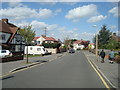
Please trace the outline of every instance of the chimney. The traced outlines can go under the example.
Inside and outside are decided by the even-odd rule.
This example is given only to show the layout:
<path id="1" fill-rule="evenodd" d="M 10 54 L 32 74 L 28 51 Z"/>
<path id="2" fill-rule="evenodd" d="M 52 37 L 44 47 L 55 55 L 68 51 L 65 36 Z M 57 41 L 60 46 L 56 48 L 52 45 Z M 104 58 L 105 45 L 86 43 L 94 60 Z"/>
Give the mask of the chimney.
<path id="1" fill-rule="evenodd" d="M 8 20 L 9 19 L 6 18 L 2 19 L 3 22 L 8 23 Z"/>

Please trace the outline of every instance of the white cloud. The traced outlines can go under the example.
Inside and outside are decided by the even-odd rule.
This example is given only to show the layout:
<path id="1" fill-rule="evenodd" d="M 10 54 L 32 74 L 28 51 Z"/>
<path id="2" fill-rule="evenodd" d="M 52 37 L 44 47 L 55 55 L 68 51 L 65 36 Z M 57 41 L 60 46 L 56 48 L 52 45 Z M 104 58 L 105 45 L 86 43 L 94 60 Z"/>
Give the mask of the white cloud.
<path id="1" fill-rule="evenodd" d="M 19 2 L 10 2 L 8 3 L 10 7 L 18 7 L 23 6 L 23 4 Z"/>
<path id="2" fill-rule="evenodd" d="M 98 16 L 94 16 L 89 19 L 88 20 L 87 22 L 91 23 L 98 22 L 107 18 L 107 16 L 100 15 Z"/>
<path id="3" fill-rule="evenodd" d="M 60 8 L 56 10 L 55 10 L 54 14 L 55 13 L 54 15 L 56 15 L 61 12 L 62 12 L 62 9 Z"/>
<path id="4" fill-rule="evenodd" d="M 120 1 L 120 0 L 73 0 L 75 1 L 71 0 L 15 0 L 17 1 L 13 0 L 2 0 L 2 2 L 21 2 L 19 1 L 24 2 L 116 2 Z"/>
<path id="5" fill-rule="evenodd" d="M 104 1 L 111 2 L 119 2 L 120 0 L 106 0 Z"/>
<path id="6" fill-rule="evenodd" d="M 57 28 L 59 26 L 56 24 L 49 25 L 44 22 L 34 21 L 33 20 L 30 24 L 32 25 L 33 29 L 38 30 L 43 30 L 46 26 L 47 30 L 53 30 Z"/>
<path id="7" fill-rule="evenodd" d="M 32 29 L 36 31 L 36 35 L 39 36 L 40 36 L 45 33 L 44 32 L 45 27 L 47 27 L 47 36 L 51 36 L 57 39 L 59 39 L 63 41 L 66 37 L 69 37 L 71 39 L 79 39 L 88 40 L 92 41 L 94 34 L 92 33 L 82 32 L 84 33 L 78 33 L 78 29 L 76 28 L 74 28 L 70 30 L 66 29 L 68 28 L 64 26 L 63 27 L 59 26 L 56 24 L 54 24 L 50 25 L 44 22 L 40 22 L 35 20 L 30 23 L 24 21 L 24 22 L 19 23 L 15 24 L 20 27 L 23 27 L 27 25 L 32 25 Z"/>
<path id="8" fill-rule="evenodd" d="M 48 9 L 39 9 L 39 13 L 38 14 L 39 18 L 48 18 L 52 16 L 53 14 L 52 10 Z"/>
<path id="9" fill-rule="evenodd" d="M 52 6 L 56 4 L 58 2 L 40 2 L 40 5 L 48 5 Z"/>
<path id="10" fill-rule="evenodd" d="M 63 2 L 63 4 L 70 5 L 74 5 L 78 2 Z"/>
<path id="11" fill-rule="evenodd" d="M 110 29 L 116 29 L 118 27 L 115 25 L 110 25 Z"/>
<path id="12" fill-rule="evenodd" d="M 80 39 L 92 41 L 94 36 L 96 35 L 94 33 L 82 32 L 84 33 L 80 33 L 78 37 Z"/>
<path id="13" fill-rule="evenodd" d="M 88 5 L 80 7 L 75 8 L 69 11 L 65 17 L 68 19 L 70 19 L 74 21 L 74 22 L 78 21 L 82 18 L 87 17 L 98 14 L 97 7 L 97 6 L 93 4 L 89 4 L 91 5 Z"/>
<path id="14" fill-rule="evenodd" d="M 38 16 L 38 12 L 37 14 L 36 10 L 30 8 L 24 7 L 14 7 L 16 8 L 2 9 L 1 8 L 0 12 L 2 15 L 2 17 L 15 19 L 16 20 L 24 19 L 28 18 L 37 17 Z"/>
<path id="15" fill-rule="evenodd" d="M 110 11 L 109 9 L 109 13 L 110 13 L 114 14 L 112 15 L 116 17 L 119 16 L 120 16 L 120 12 L 118 16 L 118 9 L 119 11 L 118 7 L 116 7 L 112 8 Z"/>
<path id="16" fill-rule="evenodd" d="M 120 35 L 120 30 L 119 30 L 117 31 L 116 32 L 116 33 L 119 37 Z"/>
<path id="17" fill-rule="evenodd" d="M 36 10 L 38 9 L 32 9 L 25 6 L 23 7 L 17 7 L 5 9 L 1 9 L 0 12 L 0 16 L 2 16 L 2 18 L 7 18 L 11 20 L 17 20 L 15 21 L 20 20 L 22 20 L 30 18 L 35 18 L 46 19 L 58 14 L 59 13 L 61 12 L 61 9 L 57 9 L 56 11 L 53 11 L 49 9 L 44 8 L 42 9 Z"/>

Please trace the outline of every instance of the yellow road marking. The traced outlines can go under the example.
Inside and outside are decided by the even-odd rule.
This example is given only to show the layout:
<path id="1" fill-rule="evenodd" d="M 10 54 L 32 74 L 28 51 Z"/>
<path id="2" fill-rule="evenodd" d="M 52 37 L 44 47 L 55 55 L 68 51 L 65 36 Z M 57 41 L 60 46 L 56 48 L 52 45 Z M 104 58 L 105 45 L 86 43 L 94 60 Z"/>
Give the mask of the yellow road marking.
<path id="1" fill-rule="evenodd" d="M 88 60 L 90 64 L 95 71 L 98 75 L 102 81 L 104 85 L 105 85 L 108 90 L 110 90 L 110 87 L 109 86 L 105 81 L 101 75 L 95 67 L 88 58 L 85 53 L 84 54 Z"/>
<path id="2" fill-rule="evenodd" d="M 46 63 L 42 63 L 32 66 L 22 69 L 12 72 L 6 73 L 8 74 L 0 75 L 0 78 L 3 78 L 7 76 L 18 72 L 23 71 L 30 68 L 40 65 L 44 64 Z M 58 58 L 56 58 L 52 60 L 50 61 L 52 61 L 56 59 Z"/>
<path id="3" fill-rule="evenodd" d="M 0 75 L 0 78 L 3 78 L 7 76 L 18 72 L 23 71 L 27 69 L 29 69 L 36 66 L 44 64 L 45 63 L 40 63 L 42 64 L 39 64 L 32 66 L 22 69 L 12 72 L 6 73 L 8 74 Z"/>

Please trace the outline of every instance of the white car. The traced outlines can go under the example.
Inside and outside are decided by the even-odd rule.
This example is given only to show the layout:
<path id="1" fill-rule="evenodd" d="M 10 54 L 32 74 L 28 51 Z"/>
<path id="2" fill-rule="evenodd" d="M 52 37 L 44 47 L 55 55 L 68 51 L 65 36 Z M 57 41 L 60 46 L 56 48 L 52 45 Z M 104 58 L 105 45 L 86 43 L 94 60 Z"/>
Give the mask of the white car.
<path id="1" fill-rule="evenodd" d="M 0 50 L 0 57 L 12 56 L 12 53 L 8 50 Z"/>

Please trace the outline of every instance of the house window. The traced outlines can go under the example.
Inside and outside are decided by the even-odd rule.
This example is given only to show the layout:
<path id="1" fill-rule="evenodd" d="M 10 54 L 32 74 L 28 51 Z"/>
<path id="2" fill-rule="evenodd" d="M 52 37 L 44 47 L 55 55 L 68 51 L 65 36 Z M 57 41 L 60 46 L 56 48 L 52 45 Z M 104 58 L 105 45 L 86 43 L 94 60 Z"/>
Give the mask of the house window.
<path id="1" fill-rule="evenodd" d="M 2 39 L 2 40 L 6 40 L 5 35 L 3 34 L 1 35 Z"/>
<path id="2" fill-rule="evenodd" d="M 37 48 L 37 51 L 41 51 L 41 48 Z"/>
<path id="3" fill-rule="evenodd" d="M 32 47 L 29 49 L 32 50 Z"/>
<path id="4" fill-rule="evenodd" d="M 45 43 L 48 43 L 48 41 L 45 41 Z"/>
<path id="5" fill-rule="evenodd" d="M 38 41 L 38 44 L 40 44 L 40 41 Z"/>

